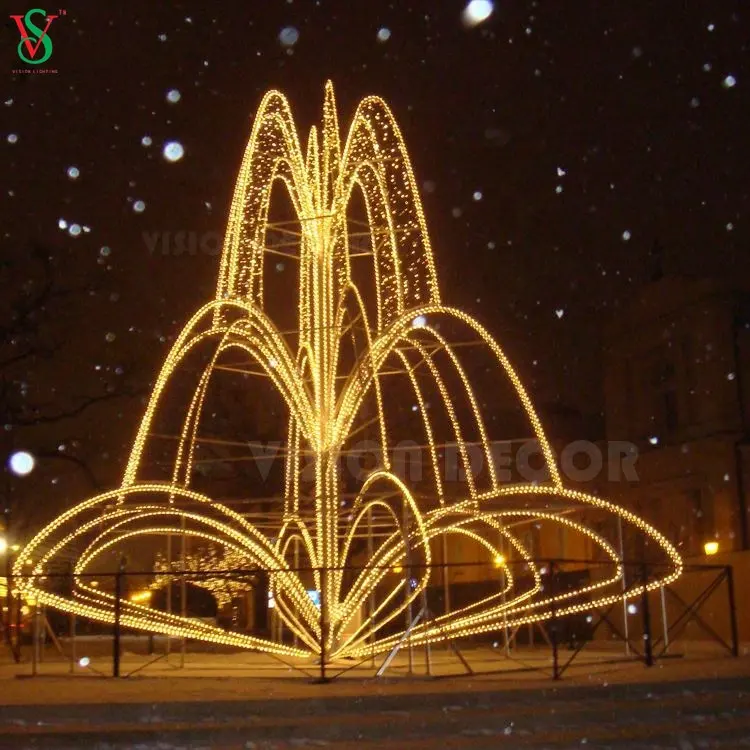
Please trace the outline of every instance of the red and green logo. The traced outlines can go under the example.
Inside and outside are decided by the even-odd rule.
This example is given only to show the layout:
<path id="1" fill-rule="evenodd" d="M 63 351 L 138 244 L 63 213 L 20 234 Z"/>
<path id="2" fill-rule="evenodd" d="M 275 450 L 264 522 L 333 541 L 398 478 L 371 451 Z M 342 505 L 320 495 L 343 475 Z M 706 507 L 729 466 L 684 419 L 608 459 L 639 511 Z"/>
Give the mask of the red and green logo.
<path id="1" fill-rule="evenodd" d="M 48 32 L 53 21 L 61 15 L 65 15 L 65 11 L 61 10 L 57 15 L 48 15 L 44 9 L 35 8 L 28 11 L 23 15 L 11 15 L 17 26 L 21 36 L 17 51 L 19 58 L 25 63 L 35 65 L 43 64 L 51 57 L 53 50 L 53 44 Z"/>

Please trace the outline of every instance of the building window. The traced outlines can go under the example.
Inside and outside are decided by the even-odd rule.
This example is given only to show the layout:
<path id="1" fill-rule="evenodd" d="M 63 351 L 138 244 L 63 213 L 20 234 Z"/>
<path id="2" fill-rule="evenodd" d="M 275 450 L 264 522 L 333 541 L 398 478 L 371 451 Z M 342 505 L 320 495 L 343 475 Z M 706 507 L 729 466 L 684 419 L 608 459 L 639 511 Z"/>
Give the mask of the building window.
<path id="1" fill-rule="evenodd" d="M 649 357 L 650 365 L 647 369 L 647 380 L 645 384 L 648 393 L 643 395 L 647 400 L 647 409 L 649 420 L 647 431 L 651 435 L 654 431 L 662 437 L 668 437 L 674 434 L 680 426 L 680 419 L 675 370 L 670 351 L 665 348 L 661 348 L 652 352 Z"/>

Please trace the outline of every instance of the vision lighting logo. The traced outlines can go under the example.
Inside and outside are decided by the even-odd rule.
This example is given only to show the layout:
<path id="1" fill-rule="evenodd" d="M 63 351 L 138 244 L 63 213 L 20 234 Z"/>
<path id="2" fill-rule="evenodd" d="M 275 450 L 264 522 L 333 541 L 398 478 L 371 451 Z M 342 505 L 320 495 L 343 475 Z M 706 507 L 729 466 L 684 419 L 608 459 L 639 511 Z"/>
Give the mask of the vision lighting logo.
<path id="1" fill-rule="evenodd" d="M 54 20 L 67 14 L 66 10 L 60 9 L 56 15 L 49 14 L 41 8 L 34 8 L 27 11 L 25 15 L 9 15 L 15 22 L 21 37 L 17 49 L 17 54 L 21 61 L 29 65 L 38 66 L 47 62 L 53 54 L 53 43 L 49 33 L 50 28 Z M 12 73 L 58 73 L 56 69 L 34 67 L 30 68 L 15 69 Z"/>

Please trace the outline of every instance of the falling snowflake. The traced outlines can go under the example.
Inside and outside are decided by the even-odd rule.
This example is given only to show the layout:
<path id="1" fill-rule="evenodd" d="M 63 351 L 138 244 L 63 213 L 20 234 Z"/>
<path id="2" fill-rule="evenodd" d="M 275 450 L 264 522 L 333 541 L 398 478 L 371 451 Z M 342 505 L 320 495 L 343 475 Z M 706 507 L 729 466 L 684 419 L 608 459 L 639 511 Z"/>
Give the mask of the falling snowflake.
<path id="1" fill-rule="evenodd" d="M 68 233 L 72 236 L 79 236 L 82 231 L 82 227 L 76 223 L 72 223 L 68 229 Z"/>
<path id="2" fill-rule="evenodd" d="M 35 461 L 33 455 L 26 451 L 17 451 L 10 456 L 8 463 L 8 465 L 11 471 L 18 476 L 26 476 L 34 469 Z"/>
<path id="3" fill-rule="evenodd" d="M 77 179 L 80 175 L 80 170 L 74 166 L 70 166 L 67 170 L 67 176 L 73 180 Z"/>
<path id="4" fill-rule="evenodd" d="M 174 104 L 181 100 L 181 94 L 179 90 L 175 89 L 171 89 L 167 92 L 166 97 L 167 101 Z"/>
<path id="5" fill-rule="evenodd" d="M 387 27 L 383 27 L 378 30 L 377 35 L 377 40 L 382 43 L 388 41 L 391 36 L 391 32 Z"/>
<path id="6" fill-rule="evenodd" d="M 462 15 L 462 19 L 465 26 L 469 27 L 473 27 L 481 23 L 490 17 L 494 9 L 493 4 L 490 0 L 471 0 L 465 7 Z"/>
<path id="7" fill-rule="evenodd" d="M 137 213 L 142 213 L 145 209 L 145 202 L 141 200 L 136 200 L 133 205 L 133 210 Z"/>
<path id="8" fill-rule="evenodd" d="M 625 230 L 622 234 L 622 240 L 628 242 L 631 238 L 631 233 L 629 230 Z"/>
<path id="9" fill-rule="evenodd" d="M 145 147 L 150 147 L 152 144 L 152 138 L 147 135 L 142 137 L 141 141 L 141 145 Z"/>
<path id="10" fill-rule="evenodd" d="M 184 149 L 181 143 L 177 141 L 169 141 L 164 146 L 163 151 L 163 155 L 166 160 L 173 163 L 179 161 L 184 155 Z"/>
<path id="11" fill-rule="evenodd" d="M 481 191 L 475 191 L 472 196 L 474 201 L 478 201 L 482 200 L 483 195 Z"/>
<path id="12" fill-rule="evenodd" d="M 18 135 L 14 133 L 12 133 L 7 136 L 7 141 L 9 144 L 13 144 L 17 143 L 18 139 Z"/>
<path id="13" fill-rule="evenodd" d="M 288 26 L 281 29 L 278 38 L 283 47 L 291 47 L 295 45 L 299 38 L 299 31 L 294 27 Z"/>
<path id="14" fill-rule="evenodd" d="M 722 82 L 723 87 L 728 89 L 733 88 L 736 84 L 736 78 L 732 75 L 727 75 Z"/>

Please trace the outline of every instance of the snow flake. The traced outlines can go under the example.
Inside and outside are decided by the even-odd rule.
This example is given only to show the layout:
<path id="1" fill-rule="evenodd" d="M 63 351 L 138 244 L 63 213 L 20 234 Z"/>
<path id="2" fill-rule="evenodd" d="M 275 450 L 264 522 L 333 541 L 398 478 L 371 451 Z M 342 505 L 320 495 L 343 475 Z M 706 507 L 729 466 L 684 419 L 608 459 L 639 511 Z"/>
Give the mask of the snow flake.
<path id="1" fill-rule="evenodd" d="M 465 26 L 470 27 L 474 27 L 488 19 L 493 12 L 494 8 L 491 0 L 471 0 L 466 6 L 462 14 L 462 19 Z"/>
<path id="2" fill-rule="evenodd" d="M 282 46 L 290 48 L 296 44 L 299 38 L 299 32 L 294 26 L 286 26 L 279 32 L 279 40 Z"/>
<path id="3" fill-rule="evenodd" d="M 179 141 L 168 141 L 164 146 L 163 151 L 163 155 L 166 160 L 173 163 L 179 161 L 184 155 L 184 149 L 182 145 Z"/>
<path id="4" fill-rule="evenodd" d="M 26 476 L 34 469 L 35 461 L 33 455 L 26 451 L 17 451 L 10 456 L 8 463 L 11 472 L 19 476 Z"/>

